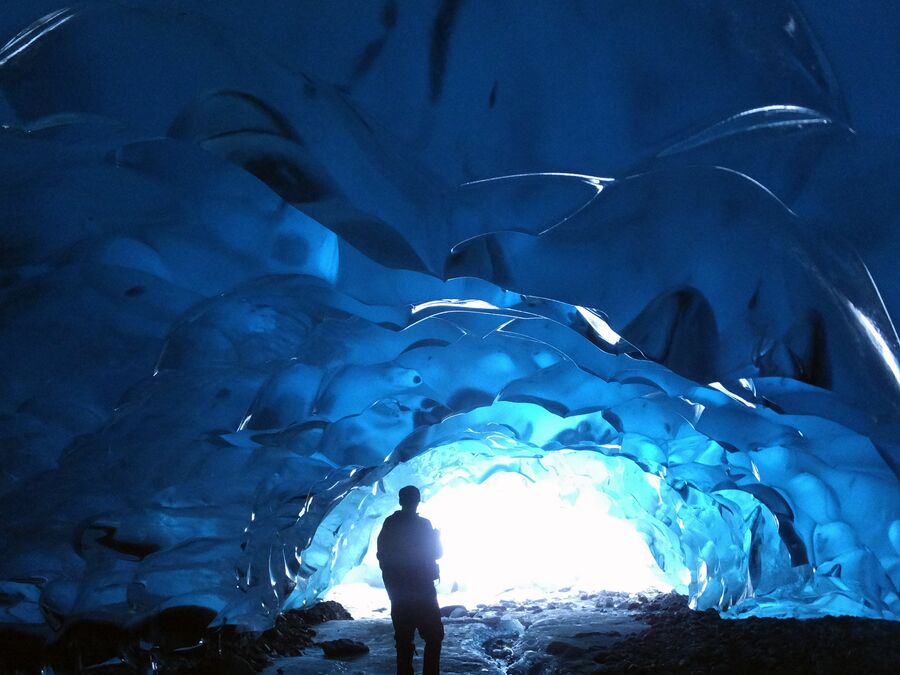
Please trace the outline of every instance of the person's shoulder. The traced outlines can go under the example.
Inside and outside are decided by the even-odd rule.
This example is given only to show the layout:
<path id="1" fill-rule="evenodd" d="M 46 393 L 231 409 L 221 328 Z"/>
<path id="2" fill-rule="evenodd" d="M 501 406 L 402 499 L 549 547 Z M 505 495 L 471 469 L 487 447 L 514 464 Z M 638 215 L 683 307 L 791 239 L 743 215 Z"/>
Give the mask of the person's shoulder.
<path id="1" fill-rule="evenodd" d="M 432 527 L 431 521 L 417 514 L 418 523 L 423 526 L 426 525 L 430 528 Z"/>
<path id="2" fill-rule="evenodd" d="M 415 522 L 418 517 L 416 513 L 411 515 L 401 510 L 397 510 L 385 518 L 383 522 L 384 526 L 390 524 L 396 526 L 400 526 L 409 527 L 410 522 Z"/>

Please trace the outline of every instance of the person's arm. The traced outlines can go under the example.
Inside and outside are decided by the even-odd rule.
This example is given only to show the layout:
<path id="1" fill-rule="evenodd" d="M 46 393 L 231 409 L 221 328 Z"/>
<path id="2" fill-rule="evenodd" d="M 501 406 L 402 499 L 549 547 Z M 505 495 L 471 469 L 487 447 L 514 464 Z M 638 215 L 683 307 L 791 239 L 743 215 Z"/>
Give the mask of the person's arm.
<path id="1" fill-rule="evenodd" d="M 383 571 L 385 566 L 391 564 L 390 538 L 389 533 L 390 527 L 387 519 L 384 523 L 376 541 L 376 556 L 379 562 L 380 567 Z"/>

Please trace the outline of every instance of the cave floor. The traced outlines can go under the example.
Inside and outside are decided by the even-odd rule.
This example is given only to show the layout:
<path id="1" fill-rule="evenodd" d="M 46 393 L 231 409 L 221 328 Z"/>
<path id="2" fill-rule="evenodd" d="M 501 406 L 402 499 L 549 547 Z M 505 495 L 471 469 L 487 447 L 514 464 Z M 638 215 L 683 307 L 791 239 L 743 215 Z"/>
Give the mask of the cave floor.
<path id="1" fill-rule="evenodd" d="M 673 594 L 651 596 L 605 593 L 518 603 L 509 601 L 455 612 L 444 620 L 446 634 L 441 659 L 442 674 L 491 673 L 510 675 L 538 675 L 588 673 L 900 673 L 900 623 L 837 616 L 807 621 L 770 619 L 723 620 L 714 612 L 689 611 L 684 597 Z M 264 671 L 266 675 L 330 675 L 335 673 L 385 675 L 395 672 L 394 647 L 390 619 L 386 618 L 329 621 L 316 627 L 315 644 L 342 639 L 364 643 L 370 651 L 362 656 L 325 659 L 321 648 L 311 647 L 302 656 L 276 659 Z M 416 672 L 421 672 L 422 640 L 417 642 Z"/>
<path id="2" fill-rule="evenodd" d="M 627 636 L 637 634 L 650 627 L 638 619 L 637 613 L 623 608 L 599 606 L 597 595 L 542 603 L 532 602 L 517 603 L 508 601 L 495 605 L 480 606 L 462 616 L 444 618 L 445 634 L 441 662 L 442 673 L 449 674 L 539 672 L 555 672 L 559 656 L 606 648 Z M 395 672 L 395 656 L 392 627 L 389 618 L 331 621 L 317 627 L 316 642 L 348 639 L 364 643 L 370 650 L 369 654 L 345 660 L 325 659 L 320 650 L 308 650 L 305 656 L 279 659 L 264 672 L 268 675 L 313 675 L 337 673 L 368 674 Z M 417 671 L 421 669 L 422 641 L 417 640 L 418 653 L 414 661 Z M 591 661 L 591 669 L 598 666 Z"/>

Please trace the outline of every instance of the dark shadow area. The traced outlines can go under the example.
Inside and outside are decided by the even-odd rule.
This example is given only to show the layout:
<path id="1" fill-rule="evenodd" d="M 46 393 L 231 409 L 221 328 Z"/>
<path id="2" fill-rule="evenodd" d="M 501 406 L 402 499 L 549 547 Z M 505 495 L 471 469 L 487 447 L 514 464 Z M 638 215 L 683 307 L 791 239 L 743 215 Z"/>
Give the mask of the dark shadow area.
<path id="1" fill-rule="evenodd" d="M 629 602 L 625 607 L 637 611 L 637 618 L 650 626 L 647 630 L 614 643 L 607 648 L 587 648 L 562 640 L 548 644 L 547 652 L 559 656 L 562 672 L 591 672 L 583 669 L 593 662 L 597 672 L 622 673 L 783 673 L 788 674 L 895 673 L 900 662 L 900 623 L 843 616 L 804 620 L 793 619 L 751 618 L 736 620 L 722 619 L 713 609 L 701 612 L 689 610 L 685 597 L 672 593 L 643 601 Z"/>
<path id="2" fill-rule="evenodd" d="M 133 628 L 126 628 L 102 621 L 78 621 L 71 624 L 52 643 L 42 636 L 24 633 L 9 627 L 0 627 L 0 673 L 41 673 L 43 668 L 51 668 L 53 673 L 62 674 L 90 672 L 105 675 L 156 672 L 177 674 L 200 673 L 237 675 L 262 671 L 275 657 L 296 656 L 314 644 L 315 626 L 329 620 L 353 618 L 342 606 L 334 602 L 323 602 L 304 610 L 290 610 L 279 616 L 274 627 L 262 633 L 241 632 L 233 626 L 208 628 L 214 616 L 209 610 L 196 607 L 183 607 L 166 610 Z"/>

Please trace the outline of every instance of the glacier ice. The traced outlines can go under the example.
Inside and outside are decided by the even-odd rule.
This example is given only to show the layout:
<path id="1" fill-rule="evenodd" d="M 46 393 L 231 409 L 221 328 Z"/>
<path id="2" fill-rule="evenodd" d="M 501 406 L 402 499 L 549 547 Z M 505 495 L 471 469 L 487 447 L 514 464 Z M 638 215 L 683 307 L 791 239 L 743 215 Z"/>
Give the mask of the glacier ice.
<path id="1" fill-rule="evenodd" d="M 432 491 L 510 473 L 542 481 L 557 458 L 572 457 L 579 480 L 608 499 L 614 514 L 633 524 L 672 583 L 689 594 L 693 606 L 740 615 L 813 616 L 835 612 L 898 619 L 900 577 L 900 346 L 890 317 L 899 313 L 896 120 L 882 115 L 871 88 L 852 79 L 883 41 L 849 50 L 847 28 L 815 3 L 771 2 L 761 9 L 727 2 L 539 5 L 442 1 L 367 3 L 272 2 L 265 12 L 244 3 L 88 1 L 64 10 L 49 2 L 8 3 L 0 20 L 5 43 L 0 52 L 0 314 L 4 377 L 0 383 L 0 622 L 56 632 L 82 617 L 133 625 L 170 607 L 202 606 L 213 620 L 261 630 L 285 607 L 314 601 L 364 558 L 373 526 L 394 506 L 396 487 L 415 480 Z M 895 93 L 898 68 L 869 73 Z"/>

